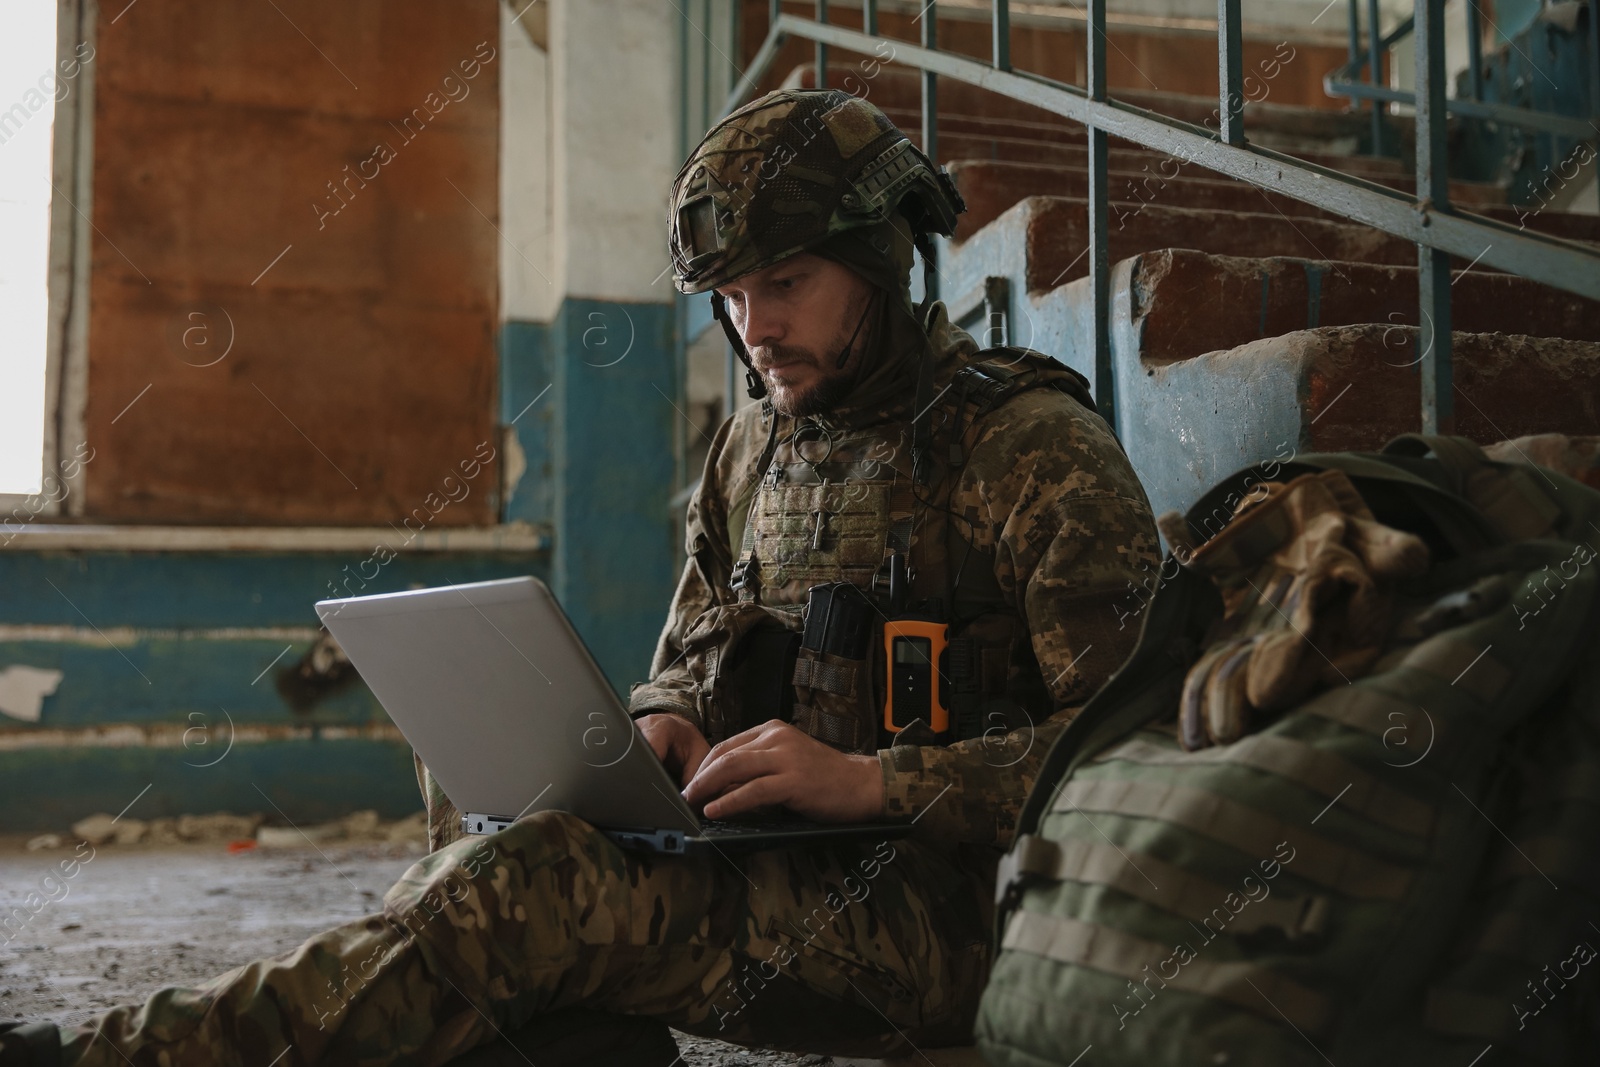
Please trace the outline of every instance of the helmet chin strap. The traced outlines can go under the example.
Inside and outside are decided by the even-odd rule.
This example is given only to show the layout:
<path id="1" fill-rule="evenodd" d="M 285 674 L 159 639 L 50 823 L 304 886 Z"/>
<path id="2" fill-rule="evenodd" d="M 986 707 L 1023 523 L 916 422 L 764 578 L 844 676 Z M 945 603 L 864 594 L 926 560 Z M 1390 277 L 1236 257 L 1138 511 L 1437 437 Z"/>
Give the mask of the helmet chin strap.
<path id="1" fill-rule="evenodd" d="M 878 291 L 875 287 L 873 292 L 869 293 L 866 305 L 850 338 L 841 349 L 835 363 L 835 369 L 842 369 L 847 360 L 856 341 L 873 307 Z"/>
<path id="2" fill-rule="evenodd" d="M 745 368 L 747 395 L 752 399 L 760 400 L 767 395 L 767 390 L 760 376 L 754 369 L 747 349 L 727 312 L 725 298 L 713 288 L 711 295 L 713 317 L 719 322 L 729 343 Z"/>

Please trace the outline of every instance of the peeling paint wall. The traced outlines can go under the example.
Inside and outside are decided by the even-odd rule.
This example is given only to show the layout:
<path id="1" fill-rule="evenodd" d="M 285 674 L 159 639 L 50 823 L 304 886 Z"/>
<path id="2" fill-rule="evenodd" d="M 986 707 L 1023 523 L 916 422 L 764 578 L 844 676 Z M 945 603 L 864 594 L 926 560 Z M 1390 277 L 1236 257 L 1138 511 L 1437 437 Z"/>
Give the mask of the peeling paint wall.
<path id="1" fill-rule="evenodd" d="M 0 693 L 0 826 L 8 832 L 60 830 L 95 810 L 114 814 L 139 797 L 132 814 L 144 818 L 221 810 L 269 812 L 276 803 L 283 818 L 314 822 L 366 807 L 395 818 L 420 806 L 408 747 L 356 672 L 338 670 L 338 656 L 312 653 L 328 643 L 311 606 L 366 553 L 301 553 L 32 551 L 13 546 L 0 553 Z M 527 574 L 548 578 L 547 552 L 410 552 L 394 559 L 359 592 L 377 592 Z"/>
<path id="2" fill-rule="evenodd" d="M 40 721 L 44 698 L 55 692 L 64 676 L 60 670 L 17 664 L 13 664 L 0 671 L 0 714 L 23 722 L 36 723 Z"/>

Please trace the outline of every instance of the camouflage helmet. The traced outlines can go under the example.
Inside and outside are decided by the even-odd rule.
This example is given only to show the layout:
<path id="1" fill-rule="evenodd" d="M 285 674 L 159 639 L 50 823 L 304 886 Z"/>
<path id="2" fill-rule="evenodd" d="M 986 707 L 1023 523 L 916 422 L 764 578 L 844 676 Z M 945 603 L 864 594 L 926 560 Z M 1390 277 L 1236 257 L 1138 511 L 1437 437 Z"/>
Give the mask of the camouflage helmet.
<path id="1" fill-rule="evenodd" d="M 674 180 L 669 208 L 669 238 L 676 287 L 685 294 L 702 293 L 821 243 L 834 234 L 886 221 L 898 210 L 916 233 L 952 234 L 964 204 L 948 174 L 929 160 L 875 105 L 842 91 L 789 89 L 772 92 L 736 110 L 709 131 Z"/>

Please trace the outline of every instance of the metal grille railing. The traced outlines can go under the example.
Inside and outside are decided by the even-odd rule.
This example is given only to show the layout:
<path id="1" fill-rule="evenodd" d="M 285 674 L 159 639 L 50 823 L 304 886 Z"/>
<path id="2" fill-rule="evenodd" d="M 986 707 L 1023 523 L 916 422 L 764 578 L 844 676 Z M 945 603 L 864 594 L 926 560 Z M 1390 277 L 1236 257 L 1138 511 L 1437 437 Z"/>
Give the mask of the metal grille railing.
<path id="1" fill-rule="evenodd" d="M 780 0 L 772 0 L 770 32 L 724 103 L 723 114 L 738 107 L 767 73 L 782 44 L 791 37 L 812 41 L 816 49 L 817 85 L 826 85 L 829 48 L 871 55 L 882 41 L 893 44 L 895 62 L 922 73 L 922 147 L 937 159 L 937 79 L 947 76 L 1058 114 L 1087 127 L 1090 281 L 1093 309 L 1093 384 L 1097 405 L 1114 423 L 1116 410 L 1110 349 L 1108 136 L 1178 156 L 1201 167 L 1295 199 L 1416 244 L 1419 269 L 1419 329 L 1416 355 L 1422 379 L 1422 428 L 1430 434 L 1453 431 L 1449 257 L 1457 256 L 1592 299 L 1600 299 L 1600 252 L 1582 244 L 1533 233 L 1452 207 L 1449 199 L 1445 128 L 1446 111 L 1472 102 L 1446 100 L 1442 0 L 1415 0 L 1414 20 L 1417 50 L 1415 195 L 1411 195 L 1247 142 L 1244 124 L 1240 0 L 1218 0 L 1219 128 L 1214 131 L 1108 98 L 1106 83 L 1106 0 L 1088 0 L 1086 88 L 1011 69 L 1008 0 L 991 0 L 993 54 L 989 63 L 938 49 L 936 1 L 920 12 L 921 40 L 915 45 L 878 34 L 878 0 L 862 0 L 863 29 L 859 31 L 829 24 L 827 0 L 816 0 L 814 19 L 782 13 Z"/>
<path id="2" fill-rule="evenodd" d="M 1416 32 L 1417 16 L 1408 16 L 1386 35 L 1376 32 L 1377 0 L 1368 0 L 1367 54 L 1360 52 L 1361 28 L 1358 0 L 1349 0 L 1349 59 L 1346 65 L 1329 73 L 1323 83 L 1328 94 L 1371 102 L 1373 152 L 1381 153 L 1394 141 L 1384 122 L 1388 103 L 1416 105 L 1416 94 L 1378 84 L 1378 76 L 1371 72 L 1382 70 L 1382 57 L 1391 53 L 1395 45 Z M 1477 0 L 1464 0 L 1469 57 L 1468 70 L 1469 99 L 1447 99 L 1444 106 L 1448 114 L 1562 135 L 1578 140 L 1593 139 L 1600 133 L 1593 121 L 1539 110 L 1483 102 L 1483 61 L 1481 53 L 1481 15 Z M 1593 117 L 1600 120 L 1600 21 L 1590 17 L 1590 65 L 1589 108 Z M 1418 39 L 1419 60 L 1426 42 Z"/>

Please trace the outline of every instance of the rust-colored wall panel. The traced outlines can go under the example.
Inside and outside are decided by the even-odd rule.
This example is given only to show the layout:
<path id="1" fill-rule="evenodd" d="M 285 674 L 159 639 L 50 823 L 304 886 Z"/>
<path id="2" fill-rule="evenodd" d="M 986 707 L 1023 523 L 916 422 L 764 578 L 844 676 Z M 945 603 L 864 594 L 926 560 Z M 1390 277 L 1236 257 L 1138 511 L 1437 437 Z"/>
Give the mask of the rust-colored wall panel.
<path id="1" fill-rule="evenodd" d="M 496 376 L 499 22 L 495 0 L 439 5 L 418 0 L 369 0 L 335 5 L 279 0 L 277 6 L 244 1 L 143 0 L 114 24 L 101 22 L 97 67 L 87 430 L 98 454 L 86 484 L 86 513 L 102 521 L 360 524 L 398 522 L 493 437 Z M 460 526 L 494 521 L 493 465 L 432 522 Z"/>
<path id="2" fill-rule="evenodd" d="M 494 443 L 488 421 L 475 413 L 492 394 L 494 367 L 480 355 L 494 336 L 480 309 L 416 306 L 386 300 L 355 303 L 345 293 L 309 290 L 264 302 L 238 298 L 231 313 L 239 340 L 226 358 L 211 367 L 189 367 L 162 350 L 155 357 L 175 365 L 103 435 L 111 447 L 98 449 L 96 459 L 161 452 L 136 473 L 96 483 L 98 509 L 135 521 L 234 521 L 242 511 L 257 522 L 311 524 L 396 521 L 417 505 L 461 459 L 471 459 L 481 442 Z M 161 338 L 166 331 L 172 306 L 141 285 L 124 285 L 118 317 L 128 335 Z M 482 523 L 493 476 L 474 478 L 470 507 Z M 426 353 L 433 367 L 405 367 L 389 354 Z M 468 501 L 438 518 L 440 524 L 462 524 Z M 145 384 L 123 374 L 125 405 Z M 241 339 L 270 337 L 270 347 Z"/>

